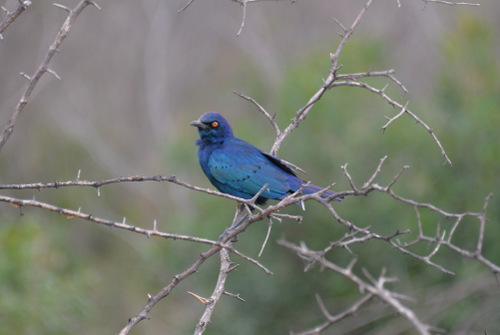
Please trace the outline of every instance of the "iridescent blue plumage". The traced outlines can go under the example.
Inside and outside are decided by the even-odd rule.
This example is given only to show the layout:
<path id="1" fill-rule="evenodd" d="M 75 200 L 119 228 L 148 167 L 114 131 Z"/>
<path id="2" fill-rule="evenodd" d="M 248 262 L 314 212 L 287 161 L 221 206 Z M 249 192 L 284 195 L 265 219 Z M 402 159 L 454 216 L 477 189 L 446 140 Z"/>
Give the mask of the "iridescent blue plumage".
<path id="1" fill-rule="evenodd" d="M 257 204 L 262 204 L 268 199 L 275 199 L 279 200 L 301 188 L 306 182 L 298 178 L 290 167 L 277 157 L 273 156 L 238 138 L 234 137 L 233 132 L 227 120 L 219 114 L 214 112 L 210 112 L 201 116 L 199 120 L 193 121 L 190 125 L 198 127 L 200 138 L 195 142 L 199 146 L 198 153 L 199 161 L 202 169 L 212 184 L 221 192 L 247 199 L 251 198 L 261 190 L 263 186 L 268 185 L 257 200 Z M 323 188 L 313 185 L 308 185 L 302 191 L 305 195 L 319 191 Z M 326 198 L 336 193 L 328 191 L 321 195 Z"/>

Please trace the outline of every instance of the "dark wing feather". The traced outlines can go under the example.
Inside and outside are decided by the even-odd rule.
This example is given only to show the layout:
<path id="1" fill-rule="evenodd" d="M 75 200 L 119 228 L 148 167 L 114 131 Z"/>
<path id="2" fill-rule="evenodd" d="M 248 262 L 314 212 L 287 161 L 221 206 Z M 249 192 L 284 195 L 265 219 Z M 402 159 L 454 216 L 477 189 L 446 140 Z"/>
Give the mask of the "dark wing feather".
<path id="1" fill-rule="evenodd" d="M 208 161 L 208 166 L 213 177 L 217 183 L 217 187 L 223 192 L 246 198 L 252 197 L 266 184 L 268 184 L 266 189 L 261 196 L 266 198 L 277 199 L 283 198 L 290 190 L 290 175 L 293 175 L 293 171 L 281 162 L 278 158 L 263 152 L 259 149 L 248 143 L 238 139 L 234 138 L 218 150 L 213 151 Z"/>

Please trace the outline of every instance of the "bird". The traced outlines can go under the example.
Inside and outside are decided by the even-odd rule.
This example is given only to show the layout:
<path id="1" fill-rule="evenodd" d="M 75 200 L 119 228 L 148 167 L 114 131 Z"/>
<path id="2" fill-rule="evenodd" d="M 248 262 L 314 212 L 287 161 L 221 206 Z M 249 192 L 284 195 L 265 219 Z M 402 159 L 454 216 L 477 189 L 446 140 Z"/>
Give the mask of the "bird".
<path id="1" fill-rule="evenodd" d="M 198 119 L 189 124 L 197 128 L 200 136 L 195 143 L 198 147 L 198 157 L 201 168 L 209 180 L 220 192 L 245 199 L 251 199 L 257 194 L 262 191 L 255 201 L 257 205 L 265 204 L 268 199 L 280 200 L 301 189 L 301 194 L 312 194 L 324 189 L 308 183 L 296 175 L 290 164 L 275 156 L 263 151 L 255 146 L 235 136 L 229 123 L 221 114 L 214 112 L 207 112 Z M 335 197 L 335 192 L 328 190 L 321 194 L 321 198 L 339 201 L 342 197 Z"/>

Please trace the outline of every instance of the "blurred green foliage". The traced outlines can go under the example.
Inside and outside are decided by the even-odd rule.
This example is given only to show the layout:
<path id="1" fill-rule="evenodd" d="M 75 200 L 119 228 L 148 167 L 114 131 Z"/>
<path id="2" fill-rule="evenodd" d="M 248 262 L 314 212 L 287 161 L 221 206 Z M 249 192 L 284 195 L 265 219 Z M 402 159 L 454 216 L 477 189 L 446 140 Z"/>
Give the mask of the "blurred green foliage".
<path id="1" fill-rule="evenodd" d="M 360 185 L 372 174 L 382 156 L 389 155 L 377 182 L 386 185 L 405 163 L 412 166 L 393 188 L 398 194 L 418 201 L 432 203 L 450 212 L 480 211 L 485 197 L 500 188 L 500 113 L 500 73 L 496 40 L 492 27 L 474 15 L 464 12 L 441 42 L 442 63 L 435 75 L 435 86 L 423 107 L 412 99 L 409 107 L 433 128 L 453 162 L 453 167 L 444 164 L 437 147 L 427 132 L 407 116 L 400 118 L 383 134 L 378 128 L 386 122 L 383 116 L 398 113 L 377 96 L 357 88 L 337 88 L 327 93 L 315 106 L 307 120 L 289 137 L 280 150 L 280 156 L 299 165 L 309 172 L 304 178 L 325 186 L 334 179 L 336 191 L 350 188 L 339 166 L 346 163 L 356 183 Z M 146 303 L 146 294 L 158 292 L 175 274 L 184 270 L 207 247 L 186 242 L 145 238 L 29 209 L 23 217 L 15 216 L 17 210 L 4 205 L 0 230 L 0 334 L 96 334 L 115 333 Z M 227 290 L 246 299 L 245 303 L 225 296 L 219 303 L 206 334 L 282 334 L 324 322 L 313 294 L 320 293 L 332 314 L 345 310 L 359 295 L 357 287 L 338 275 L 316 268 L 304 274 L 302 261 L 274 242 L 281 235 L 294 242 L 305 241 L 310 248 L 322 248 L 346 232 L 317 204 L 308 202 L 305 214 L 298 208 L 286 209 L 290 214 L 304 214 L 302 225 L 291 222 L 275 223 L 270 240 L 260 261 L 275 273 L 269 277 L 252 265 L 232 256 L 241 266 L 228 277 Z M 458 274 L 448 276 L 390 248 L 387 243 L 371 241 L 353 247 L 352 251 L 358 257 L 357 272 L 363 267 L 376 277 L 383 266 L 401 281 L 391 286 L 399 292 L 416 297 L 416 310 L 425 315 L 428 301 L 439 292 L 464 293 L 461 302 L 428 316 L 428 322 L 451 331 L 500 333 L 500 318 L 479 318 L 481 312 L 498 314 L 498 298 L 498 288 L 487 298 L 481 289 L 488 276 L 487 268 L 442 249 L 435 260 Z M 102 189 L 101 199 L 96 197 L 95 190 L 69 189 L 34 192 L 45 201 L 71 208 L 82 207 L 94 214 L 120 221 L 125 215 L 129 223 L 150 227 L 156 216 L 159 230 L 216 239 L 232 219 L 234 204 L 227 200 L 187 191 L 174 185 L 134 185 L 109 186 Z M 155 307 L 151 321 L 143 321 L 132 334 L 170 333 L 189 334 L 204 308 L 184 291 L 209 296 L 218 273 L 217 257 L 202 266 L 200 272 L 179 285 L 169 297 Z M 412 234 L 400 240 L 411 240 L 416 234 L 415 210 L 380 193 L 364 198 L 348 198 L 335 206 L 342 216 L 384 235 L 411 228 Z M 277 121 L 283 126 L 318 88 L 331 62 L 323 51 L 317 51 L 289 66 L 275 97 L 266 97 L 277 101 Z M 64 179 L 84 164 L 96 180 L 113 175 L 108 171 L 92 170 L 93 160 L 76 142 L 55 140 L 49 136 L 36 144 L 42 157 L 30 159 L 56 174 L 59 167 Z M 184 130 L 164 147 L 167 172 L 190 177 L 193 184 L 209 186 L 196 162 L 193 128 Z M 350 41 L 342 55 L 343 73 L 365 71 L 375 64 L 379 70 L 391 65 L 383 39 L 359 37 Z M 237 135 L 265 149 L 270 147 L 273 132 L 264 118 L 256 113 L 251 122 L 239 119 L 232 122 Z M 488 207 L 488 221 L 483 254 L 492 261 L 500 264 L 500 247 L 496 240 L 500 234 L 500 202 L 495 196 Z M 357 325 L 347 321 L 328 333 L 362 334 L 382 328 L 386 321 L 401 319 L 385 307 L 376 305 L 382 312 L 380 319 Z M 255 258 L 268 226 L 262 221 L 241 235 L 237 248 Z M 454 240 L 457 245 L 474 249 L 478 223 L 470 219 L 461 225 Z M 432 212 L 420 210 L 425 232 L 432 235 L 438 222 L 448 231 L 452 224 Z M 252 80 L 248 69 L 245 78 L 255 99 L 266 98 L 258 79 Z M 329 255 L 337 263 L 347 265 L 353 256 L 345 250 L 336 250 Z M 155 204 L 147 195 L 148 191 L 161 194 L 163 206 Z M 2 181 L 7 182 L 14 166 L 2 165 Z M 461 281 L 471 282 L 475 290 L 458 290 Z M 382 89 L 385 79 L 373 78 L 369 82 Z M 391 86 L 387 91 L 396 96 L 402 93 Z M 40 168 L 38 177 L 43 180 L 45 171 Z M 256 125 L 266 130 L 256 134 Z M 43 151 L 46 147 L 54 148 L 48 154 Z"/>
<path id="2" fill-rule="evenodd" d="M 5 220 L 0 228 L 0 310 L 1 334 L 58 334 L 77 333 L 83 322 L 87 319 L 95 316 L 89 304 L 87 293 L 95 279 L 93 271 L 86 268 L 84 259 L 73 252 L 64 235 L 65 229 L 55 226 L 48 229 L 41 221 L 34 222 L 29 219 L 16 219 L 16 221 Z"/>

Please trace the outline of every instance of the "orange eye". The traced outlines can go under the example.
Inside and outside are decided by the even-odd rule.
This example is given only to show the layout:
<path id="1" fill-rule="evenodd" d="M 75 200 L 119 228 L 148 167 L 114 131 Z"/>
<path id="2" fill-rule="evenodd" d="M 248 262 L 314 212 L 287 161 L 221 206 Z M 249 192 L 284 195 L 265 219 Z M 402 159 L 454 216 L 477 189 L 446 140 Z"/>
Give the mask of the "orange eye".
<path id="1" fill-rule="evenodd" d="M 217 121 L 213 121 L 211 124 L 211 125 L 213 128 L 217 128 L 219 124 Z"/>

